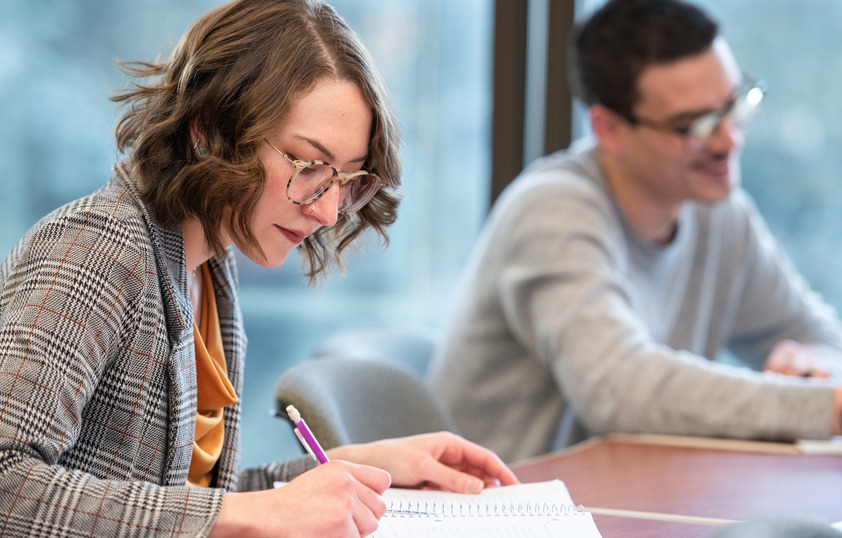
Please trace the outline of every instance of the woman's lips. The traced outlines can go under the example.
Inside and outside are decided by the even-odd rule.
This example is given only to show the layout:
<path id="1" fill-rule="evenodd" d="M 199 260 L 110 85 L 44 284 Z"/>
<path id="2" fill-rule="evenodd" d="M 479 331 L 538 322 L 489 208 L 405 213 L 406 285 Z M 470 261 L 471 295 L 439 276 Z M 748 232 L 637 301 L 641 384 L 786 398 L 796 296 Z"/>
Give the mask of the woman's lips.
<path id="1" fill-rule="evenodd" d="M 301 243 L 307 236 L 307 234 L 298 231 L 292 230 L 278 226 L 278 227 L 281 232 L 293 245 L 297 245 Z"/>

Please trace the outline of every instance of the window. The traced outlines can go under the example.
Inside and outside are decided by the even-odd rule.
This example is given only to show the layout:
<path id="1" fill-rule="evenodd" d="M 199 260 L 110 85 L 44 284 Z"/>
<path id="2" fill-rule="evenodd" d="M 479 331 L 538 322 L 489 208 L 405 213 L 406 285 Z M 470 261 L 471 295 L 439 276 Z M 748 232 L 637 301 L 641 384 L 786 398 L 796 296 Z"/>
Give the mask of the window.
<path id="1" fill-rule="evenodd" d="M 329 333 L 346 327 L 385 324 L 416 324 L 437 327 L 442 323 L 448 297 L 485 216 L 488 201 L 492 3 L 481 0 L 402 0 L 394 3 L 377 0 L 338 0 L 330 2 L 360 35 L 372 53 L 385 78 L 403 133 L 404 197 L 387 251 L 370 238 L 359 253 L 349 255 L 347 276 L 332 278 L 316 291 L 305 287 L 295 255 L 277 270 L 265 270 L 241 259 L 241 298 L 250 341 L 243 402 L 243 464 L 248 466 L 302 453 L 290 430 L 266 412 L 274 406 L 274 382 L 281 371 L 306 357 L 313 345 Z M 223 2 L 206 0 L 130 2 L 126 0 L 91 0 L 81 3 L 49 1 L 0 3 L 0 165 L 5 174 L 0 186 L 0 208 L 5 220 L 0 232 L 0 249 L 5 255 L 25 231 L 47 212 L 104 184 L 110 176 L 110 166 L 117 158 L 112 133 L 120 112 L 107 98 L 130 82 L 119 70 L 113 60 L 150 60 L 168 51 L 194 19 Z"/>
<path id="2" fill-rule="evenodd" d="M 837 42 L 842 26 L 842 4 L 836 0 L 812 0 L 807 4 L 781 0 L 702 0 L 698 3 L 715 18 L 742 68 L 752 76 L 766 81 L 768 88 L 761 112 L 748 131 L 742 161 L 743 184 L 756 201 L 769 226 L 802 274 L 838 311 L 842 305 L 842 259 L 837 252 L 842 225 L 842 156 L 838 150 L 842 142 L 842 102 L 839 97 L 842 68 Z"/>

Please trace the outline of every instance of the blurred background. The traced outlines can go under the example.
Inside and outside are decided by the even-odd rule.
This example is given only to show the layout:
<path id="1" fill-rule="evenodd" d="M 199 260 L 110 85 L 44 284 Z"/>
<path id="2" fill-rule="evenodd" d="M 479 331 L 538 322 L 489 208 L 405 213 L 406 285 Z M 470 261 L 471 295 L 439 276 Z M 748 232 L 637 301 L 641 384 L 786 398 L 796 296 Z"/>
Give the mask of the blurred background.
<path id="1" fill-rule="evenodd" d="M 390 89 L 403 134 L 404 199 L 388 250 L 371 237 L 349 259 L 347 276 L 335 275 L 317 289 L 305 287 L 295 255 L 278 269 L 266 270 L 240 258 L 242 300 L 249 344 L 243 403 L 243 463 L 250 466 L 302 453 L 286 422 L 271 417 L 275 380 L 284 369 L 306 358 L 322 338 L 342 329 L 379 326 L 420 327 L 436 331 L 445 323 L 449 297 L 496 191 L 528 161 L 569 141 L 548 136 L 545 123 L 562 122 L 567 137 L 582 132 L 581 113 L 563 91 L 552 92 L 547 80 L 560 75 L 547 60 L 564 55 L 559 46 L 573 19 L 591 10 L 598 1 L 544 0 L 330 0 L 370 49 Z M 117 159 L 112 133 L 120 112 L 107 98 L 130 83 L 114 61 L 150 61 L 165 56 L 191 22 L 222 1 L 108 0 L 3 0 L 0 4 L 0 184 L 0 252 L 4 256 L 24 232 L 46 213 L 105 184 Z M 798 267 L 819 292 L 838 309 L 842 304 L 842 260 L 837 253 L 842 201 L 842 170 L 839 83 L 842 73 L 842 3 L 837 0 L 701 0 L 697 3 L 715 16 L 746 73 L 766 81 L 769 89 L 762 113 L 752 126 L 743 158 L 743 182 Z M 498 120 L 513 111 L 522 128 L 506 129 Z M 511 69 L 501 59 L 520 49 Z M 511 100 L 501 83 L 517 83 Z M 511 9 L 522 18 L 505 16 Z M 564 17 L 546 17 L 563 10 Z"/>

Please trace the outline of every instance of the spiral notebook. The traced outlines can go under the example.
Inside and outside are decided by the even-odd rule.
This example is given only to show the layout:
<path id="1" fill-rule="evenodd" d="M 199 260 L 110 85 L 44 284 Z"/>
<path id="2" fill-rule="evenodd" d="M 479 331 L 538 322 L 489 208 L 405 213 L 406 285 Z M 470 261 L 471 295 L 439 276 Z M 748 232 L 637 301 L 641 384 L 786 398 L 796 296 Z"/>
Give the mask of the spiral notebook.
<path id="1" fill-rule="evenodd" d="M 475 537 L 538 538 L 542 537 L 601 538 L 590 513 L 580 506 L 575 506 L 563 482 L 558 479 L 546 482 L 530 483 L 487 489 L 478 495 L 473 495 L 434 491 L 391 488 L 386 491 L 387 513 L 381 518 L 378 530 L 370 536 L 378 538 L 421 537 L 451 537 L 466 538 Z"/>

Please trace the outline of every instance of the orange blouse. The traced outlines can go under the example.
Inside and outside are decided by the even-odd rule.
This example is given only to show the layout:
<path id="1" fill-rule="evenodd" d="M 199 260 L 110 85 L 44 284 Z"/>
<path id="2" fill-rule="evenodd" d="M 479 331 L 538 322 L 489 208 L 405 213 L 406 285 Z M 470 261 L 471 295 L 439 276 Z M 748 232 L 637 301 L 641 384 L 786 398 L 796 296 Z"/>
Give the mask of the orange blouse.
<path id="1" fill-rule="evenodd" d="M 235 391 L 228 378 L 215 297 L 210 272 L 206 264 L 202 264 L 201 268 L 203 277 L 201 308 L 201 327 L 194 323 L 197 387 L 197 404 L 196 431 L 191 462 L 188 475 L 187 485 L 195 487 L 209 487 L 213 479 L 213 469 L 217 462 L 224 443 L 224 431 L 223 408 L 238 401 Z"/>

